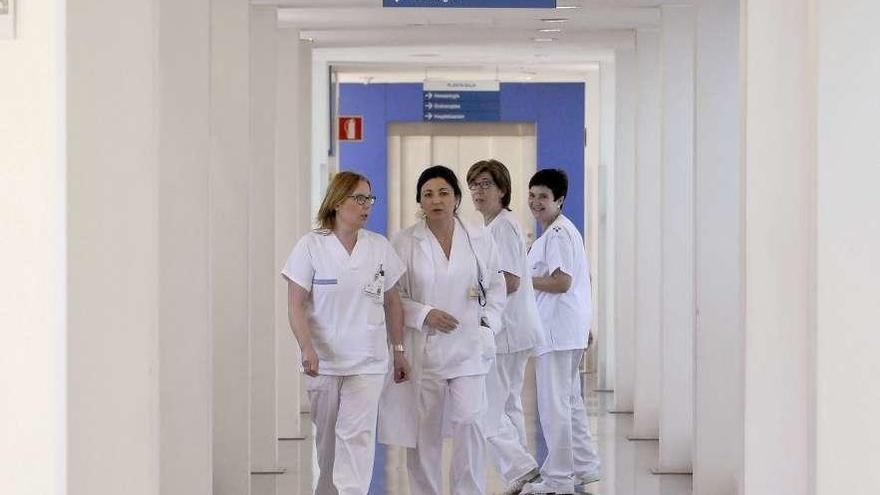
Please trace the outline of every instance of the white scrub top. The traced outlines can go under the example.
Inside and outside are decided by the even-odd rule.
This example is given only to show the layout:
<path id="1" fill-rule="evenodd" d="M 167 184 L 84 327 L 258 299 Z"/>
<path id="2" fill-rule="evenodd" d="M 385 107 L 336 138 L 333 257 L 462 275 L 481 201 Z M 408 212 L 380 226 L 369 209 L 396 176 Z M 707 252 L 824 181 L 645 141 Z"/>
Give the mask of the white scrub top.
<path id="1" fill-rule="evenodd" d="M 512 275 L 519 277 L 520 283 L 518 289 L 508 295 L 508 301 L 502 316 L 502 327 L 495 337 L 496 347 L 499 354 L 530 350 L 538 345 L 543 336 L 531 278 L 531 273 L 525 246 L 525 238 L 514 214 L 504 208 L 487 226 L 491 233 L 499 252 L 499 269 Z"/>
<path id="2" fill-rule="evenodd" d="M 319 360 L 319 374 L 327 375 L 384 374 L 389 370 L 389 358 L 384 309 L 384 291 L 394 286 L 404 271 L 404 266 L 389 242 L 381 235 L 362 229 L 357 233 L 357 241 L 350 255 L 335 234 L 314 231 L 303 236 L 293 249 L 282 272 L 284 277 L 310 292 L 312 298 L 306 309 L 309 321 L 312 342 Z"/>
<path id="3" fill-rule="evenodd" d="M 535 354 L 539 355 L 552 351 L 583 349 L 587 347 L 589 333 L 592 323 L 591 287 L 587 254 L 581 234 L 569 219 L 561 214 L 532 245 L 528 253 L 528 258 L 533 278 L 548 276 L 558 269 L 572 277 L 572 284 L 567 292 L 558 294 L 535 290 L 537 305 L 544 330 L 544 342 L 536 348 Z"/>

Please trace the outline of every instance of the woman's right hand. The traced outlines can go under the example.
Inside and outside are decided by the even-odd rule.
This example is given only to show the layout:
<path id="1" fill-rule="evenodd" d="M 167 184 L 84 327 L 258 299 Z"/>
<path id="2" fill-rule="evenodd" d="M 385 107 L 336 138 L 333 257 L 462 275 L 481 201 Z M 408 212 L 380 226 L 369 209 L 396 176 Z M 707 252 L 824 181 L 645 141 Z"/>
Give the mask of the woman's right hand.
<path id="1" fill-rule="evenodd" d="M 440 331 L 445 333 L 449 333 L 457 327 L 459 322 L 450 314 L 438 309 L 431 309 L 427 315 L 426 320 L 425 319 L 427 325 Z"/>
<path id="2" fill-rule="evenodd" d="M 319 361 L 316 353 L 313 347 L 310 345 L 301 349 L 302 355 L 302 365 L 305 373 L 309 376 L 313 377 L 318 376 L 319 366 Z"/>

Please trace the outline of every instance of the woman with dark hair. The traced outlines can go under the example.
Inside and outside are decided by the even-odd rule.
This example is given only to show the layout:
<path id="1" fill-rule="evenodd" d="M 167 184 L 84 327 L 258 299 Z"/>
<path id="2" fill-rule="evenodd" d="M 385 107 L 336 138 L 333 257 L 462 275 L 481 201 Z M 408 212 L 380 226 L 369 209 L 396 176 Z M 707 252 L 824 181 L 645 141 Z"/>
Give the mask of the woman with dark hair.
<path id="1" fill-rule="evenodd" d="M 499 272 L 497 251 L 491 236 L 484 229 L 467 226 L 455 215 L 463 194 L 453 170 L 441 166 L 434 166 L 424 170 L 417 182 L 416 197 L 425 219 L 399 233 L 392 241 L 407 270 L 399 284 L 404 308 L 405 328 L 405 355 L 412 366 L 411 381 L 401 384 L 387 382 L 381 405 L 379 435 L 381 442 L 407 447 L 407 463 L 411 493 L 418 495 L 438 495 L 442 493 L 442 451 L 444 432 L 453 438 L 452 464 L 450 471 L 450 492 L 459 495 L 484 494 L 486 443 L 481 421 L 486 408 L 485 377 L 495 357 L 494 332 L 500 328 L 501 313 L 506 301 L 503 279 Z"/>
<path id="2" fill-rule="evenodd" d="M 316 494 L 366 495 L 370 485 L 374 458 L 376 425 L 379 398 L 389 365 L 388 340 L 398 349 L 403 343 L 403 310 L 396 284 L 403 273 L 404 266 L 389 242 L 382 236 L 363 229 L 375 200 L 368 179 L 352 172 L 339 172 L 330 182 L 318 213 L 318 228 L 302 237 L 294 248 L 282 272 L 288 283 L 289 323 L 301 349 L 303 370 L 311 408 L 311 417 L 316 429 L 317 456 L 320 472 Z M 407 380 L 408 364 L 402 352 L 394 352 L 393 376 L 396 381 Z"/>
<path id="3" fill-rule="evenodd" d="M 561 212 L 568 187 L 568 178 L 563 170 L 545 169 L 537 172 L 529 181 L 529 208 L 543 231 L 529 250 L 528 257 L 538 310 L 544 329 L 544 343 L 537 346 L 535 366 L 538 410 L 548 454 L 541 468 L 541 479 L 525 485 L 521 494 L 561 494 L 586 493 L 584 485 L 600 480 L 600 461 L 590 432 L 581 391 L 579 364 L 588 345 L 592 319 L 591 292 L 589 263 L 583 239 L 577 228 Z"/>
<path id="4" fill-rule="evenodd" d="M 502 326 L 495 337 L 497 351 L 495 363 L 487 376 L 487 392 L 489 407 L 485 423 L 486 434 L 496 469 L 508 486 L 502 495 L 516 495 L 527 482 L 534 481 L 540 474 L 534 458 L 528 453 L 521 396 L 526 366 L 542 332 L 534 295 L 525 245 L 525 237 L 515 216 L 509 209 L 511 198 L 511 179 L 507 167 L 499 161 L 490 159 L 474 162 L 467 174 L 467 181 L 476 210 L 481 213 L 499 251 L 499 267 L 504 277 L 508 299 L 502 318 Z"/>

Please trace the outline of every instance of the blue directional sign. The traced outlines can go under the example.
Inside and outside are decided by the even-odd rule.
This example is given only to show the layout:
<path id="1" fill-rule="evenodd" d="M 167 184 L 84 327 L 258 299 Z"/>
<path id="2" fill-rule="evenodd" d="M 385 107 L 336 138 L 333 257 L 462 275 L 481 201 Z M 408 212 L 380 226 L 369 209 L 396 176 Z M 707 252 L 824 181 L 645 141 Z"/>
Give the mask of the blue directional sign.
<path id="1" fill-rule="evenodd" d="M 383 0 L 383 7 L 436 8 L 556 8 L 556 0 Z"/>
<path id="2" fill-rule="evenodd" d="M 424 83 L 423 88 L 423 121 L 500 121 L 500 88 L 498 83 L 493 81 L 481 81 L 479 82 L 442 82 Z"/>

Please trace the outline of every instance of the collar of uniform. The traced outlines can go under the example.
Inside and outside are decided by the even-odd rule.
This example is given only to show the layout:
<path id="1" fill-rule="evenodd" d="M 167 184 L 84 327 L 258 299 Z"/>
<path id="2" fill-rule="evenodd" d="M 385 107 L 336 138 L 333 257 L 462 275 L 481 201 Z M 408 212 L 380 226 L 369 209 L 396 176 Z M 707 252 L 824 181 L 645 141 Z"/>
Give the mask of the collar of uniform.
<path id="1" fill-rule="evenodd" d="M 559 231 L 567 220 L 564 214 L 560 213 L 548 227 L 544 232 L 544 233 L 552 231 Z"/>
<path id="2" fill-rule="evenodd" d="M 467 231 L 467 233 L 471 239 L 480 238 L 487 229 L 482 225 L 476 226 L 468 223 L 467 221 L 459 219 L 454 222 L 454 228 L 457 229 L 462 228 Z M 425 220 L 421 220 L 415 227 L 412 232 L 412 236 L 417 239 L 422 240 L 428 239 L 428 233 L 429 231 Z"/>

